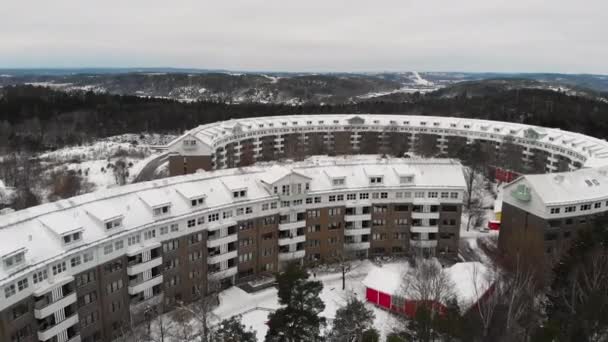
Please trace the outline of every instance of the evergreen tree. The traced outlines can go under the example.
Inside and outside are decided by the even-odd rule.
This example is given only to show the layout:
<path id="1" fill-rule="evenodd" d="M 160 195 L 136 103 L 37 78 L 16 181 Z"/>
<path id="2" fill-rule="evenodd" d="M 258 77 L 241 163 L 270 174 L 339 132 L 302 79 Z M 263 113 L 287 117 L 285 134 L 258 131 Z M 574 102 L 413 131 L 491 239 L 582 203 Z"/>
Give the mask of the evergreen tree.
<path id="1" fill-rule="evenodd" d="M 354 298 L 349 299 L 346 306 L 342 307 L 337 310 L 330 337 L 330 341 L 340 342 L 363 341 L 364 336 L 373 341 L 373 332 L 370 332 L 374 319 L 374 314 L 372 310 L 366 308 L 363 302 L 353 297 Z"/>
<path id="2" fill-rule="evenodd" d="M 215 342 L 256 342 L 257 340 L 255 333 L 251 330 L 247 330 L 245 326 L 241 322 L 241 316 L 236 316 L 231 318 L 223 320 L 218 326 L 216 332 L 214 339 Z"/>
<path id="3" fill-rule="evenodd" d="M 268 342 L 287 342 L 310 341 L 312 342 L 321 340 L 321 329 L 325 324 L 325 319 L 319 316 L 326 306 L 319 297 L 323 287 L 321 281 L 308 281 L 308 273 L 295 263 L 287 265 L 286 271 L 277 276 L 279 302 L 283 307 L 270 314 L 268 324 L 269 328 L 265 340 Z"/>

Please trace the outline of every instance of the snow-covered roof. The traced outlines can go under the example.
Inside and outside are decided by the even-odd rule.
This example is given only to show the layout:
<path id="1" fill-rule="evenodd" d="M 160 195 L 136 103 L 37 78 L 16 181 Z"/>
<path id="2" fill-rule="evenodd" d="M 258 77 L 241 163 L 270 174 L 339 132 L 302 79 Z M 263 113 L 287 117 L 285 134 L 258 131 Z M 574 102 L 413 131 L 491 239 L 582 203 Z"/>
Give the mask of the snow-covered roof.
<path id="1" fill-rule="evenodd" d="M 61 212 L 55 212 L 44 216 L 39 219 L 43 225 L 52 231 L 59 236 L 79 230 L 83 227 L 78 221 L 75 217 L 71 217 Z"/>
<path id="2" fill-rule="evenodd" d="M 522 176 L 504 187 L 503 202 L 518 207 L 541 217 L 556 217 L 550 214 L 547 207 L 564 206 L 608 201 L 608 167 L 600 167 L 598 168 L 585 168 L 570 172 L 528 175 Z M 517 195 L 517 190 L 526 188 L 529 192 L 529 198 L 523 198 Z M 602 203 L 599 208 L 592 207 L 592 211 L 606 211 L 606 207 Z M 571 216 L 580 216 L 581 212 L 577 210 L 570 213 Z M 561 210 L 560 214 L 565 215 L 569 214 Z"/>
<path id="3" fill-rule="evenodd" d="M 400 294 L 402 291 L 402 286 L 404 278 L 406 275 L 409 268 L 407 264 L 387 264 L 381 267 L 376 267 L 372 269 L 364 279 L 362 283 L 365 286 L 390 295 Z"/>
<path id="4" fill-rule="evenodd" d="M 267 172 L 260 176 L 260 180 L 267 184 L 274 184 L 289 175 L 294 174 L 298 175 L 299 177 L 308 178 L 308 177 L 299 173 L 295 172 L 292 168 L 280 165 L 274 165 L 269 168 Z"/>
<path id="5" fill-rule="evenodd" d="M 460 308 L 464 313 L 473 305 L 478 302 L 481 297 L 488 291 L 493 284 L 491 277 L 490 269 L 485 265 L 479 262 L 460 262 L 444 270 L 452 281 L 454 286 L 453 290 Z"/>
<path id="6" fill-rule="evenodd" d="M 206 196 L 206 192 L 204 186 L 196 182 L 192 182 L 188 183 L 175 184 L 175 190 L 187 199 L 191 200 L 192 199 L 204 197 Z"/>
<path id="7" fill-rule="evenodd" d="M 230 189 L 247 187 L 246 203 L 256 204 L 265 201 L 277 201 L 279 197 L 261 183 L 261 179 L 268 179 L 267 173 L 276 162 L 237 169 L 228 169 L 168 178 L 161 180 L 131 184 L 120 187 L 100 190 L 95 192 L 6 214 L 0 217 L 0 256 L 22 247 L 27 249 L 27 266 L 38 266 L 58 258 L 63 258 L 81 250 L 77 248 L 90 248 L 121 236 L 171 222 L 231 208 L 244 204 L 242 198 L 235 199 Z M 317 157 L 289 164 L 292 170 L 307 178 L 310 185 L 310 194 L 324 194 L 332 192 L 364 191 L 373 189 L 363 169 L 367 165 L 378 164 L 385 168 L 384 189 L 451 189 L 462 192 L 466 186 L 458 161 L 446 159 L 424 159 L 390 158 L 380 159 L 376 156 L 357 155 L 345 158 Z M 394 165 L 409 165 L 423 175 L 416 178 L 414 184 L 402 185 L 392 170 Z M 81 244 L 74 250 L 58 241 L 56 235 L 78 227 L 84 228 Z M 329 167 L 342 169 L 350 176 L 346 187 L 336 190 L 322 171 Z M 205 207 L 194 207 L 182 197 L 181 190 L 190 195 L 200 193 L 196 189 L 201 189 L 206 193 Z M 109 230 L 98 222 L 119 216 L 123 217 L 120 231 Z M 24 274 L 17 272 L 7 273 L 0 268 L 0 285 Z M 154 216 L 151 208 L 171 204 L 170 213 L 162 217 Z M 45 228 L 40 222 L 46 222 L 51 229 Z"/>

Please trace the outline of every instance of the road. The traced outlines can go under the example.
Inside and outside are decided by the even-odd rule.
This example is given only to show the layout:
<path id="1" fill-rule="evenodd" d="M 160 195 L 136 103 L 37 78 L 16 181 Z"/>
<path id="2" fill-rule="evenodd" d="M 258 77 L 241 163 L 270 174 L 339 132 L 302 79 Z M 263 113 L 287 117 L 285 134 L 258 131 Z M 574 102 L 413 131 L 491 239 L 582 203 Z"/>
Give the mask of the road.
<path id="1" fill-rule="evenodd" d="M 156 170 L 163 164 L 168 161 L 169 154 L 165 152 L 161 154 L 155 158 L 151 160 L 143 167 L 138 175 L 134 178 L 133 183 L 135 183 L 152 180 L 154 179 Z"/>

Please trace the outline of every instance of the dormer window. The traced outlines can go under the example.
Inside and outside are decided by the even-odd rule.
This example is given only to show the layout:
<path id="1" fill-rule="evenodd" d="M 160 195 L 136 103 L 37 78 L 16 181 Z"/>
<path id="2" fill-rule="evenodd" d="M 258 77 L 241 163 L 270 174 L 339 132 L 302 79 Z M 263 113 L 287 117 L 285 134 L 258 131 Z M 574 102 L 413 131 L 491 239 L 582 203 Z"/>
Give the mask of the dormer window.
<path id="1" fill-rule="evenodd" d="M 74 232 L 76 233 L 67 234 L 62 236 L 64 244 L 69 244 L 80 241 L 82 238 L 82 232 Z"/>
<path id="2" fill-rule="evenodd" d="M 105 226 L 107 230 L 112 230 L 110 229 L 118 228 L 122 226 L 122 217 L 119 218 L 111 220 L 105 222 Z"/>
<path id="3" fill-rule="evenodd" d="M 10 253 L 2 257 L 4 265 L 7 268 L 11 268 L 15 266 L 17 266 L 24 263 L 25 261 L 25 254 L 26 250 L 27 249 L 23 248 L 21 249 L 16 251 L 12 253 Z"/>
<path id="4" fill-rule="evenodd" d="M 408 184 L 413 182 L 414 177 L 412 176 L 400 176 L 400 184 Z"/>
<path id="5" fill-rule="evenodd" d="M 379 176 L 373 176 L 375 177 L 370 177 L 370 184 L 382 184 L 383 182 L 383 177 Z"/>
<path id="6" fill-rule="evenodd" d="M 164 205 L 166 206 L 157 207 L 153 209 L 153 215 L 156 216 L 161 216 L 169 213 L 170 209 L 170 205 Z"/>
<path id="7" fill-rule="evenodd" d="M 183 145 L 186 146 L 190 147 L 191 146 L 196 146 L 196 140 L 190 139 L 188 139 L 183 141 Z"/>
<path id="8" fill-rule="evenodd" d="M 235 199 L 242 198 L 246 197 L 247 191 L 245 190 L 240 190 L 236 191 L 233 191 L 233 198 Z"/>
<path id="9" fill-rule="evenodd" d="M 345 178 L 334 178 L 332 181 L 333 186 L 344 186 L 345 184 Z"/>
<path id="10" fill-rule="evenodd" d="M 192 199 L 191 202 L 191 206 L 194 207 L 202 205 L 205 203 L 205 198 L 203 197 L 199 197 L 201 198 Z"/>

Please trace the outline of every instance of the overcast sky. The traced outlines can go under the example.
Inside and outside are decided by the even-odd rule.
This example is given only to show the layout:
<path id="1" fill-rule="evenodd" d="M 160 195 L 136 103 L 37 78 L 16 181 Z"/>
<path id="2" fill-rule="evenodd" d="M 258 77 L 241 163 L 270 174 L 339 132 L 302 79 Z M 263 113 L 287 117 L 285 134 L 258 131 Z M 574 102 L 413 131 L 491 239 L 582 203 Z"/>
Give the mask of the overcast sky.
<path id="1" fill-rule="evenodd" d="M 242 70 L 292 71 L 466 71 L 608 73 L 608 0 L 565 1 L 561 0 L 325 0 L 175 0 L 92 0 L 2 0 L 0 7 L 0 68 L 41 67 L 184 67 Z"/>

